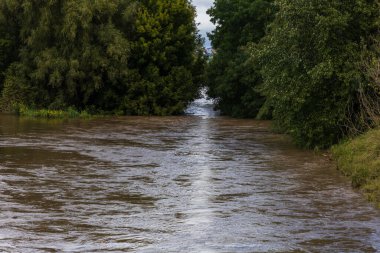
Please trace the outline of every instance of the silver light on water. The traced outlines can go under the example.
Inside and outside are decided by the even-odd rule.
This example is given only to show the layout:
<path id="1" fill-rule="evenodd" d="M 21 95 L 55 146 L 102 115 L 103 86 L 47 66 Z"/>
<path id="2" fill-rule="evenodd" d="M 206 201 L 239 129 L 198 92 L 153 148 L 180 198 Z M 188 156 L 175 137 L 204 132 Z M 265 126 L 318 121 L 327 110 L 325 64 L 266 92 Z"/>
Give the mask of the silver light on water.
<path id="1" fill-rule="evenodd" d="M 206 118 L 219 116 L 219 111 L 214 110 L 215 102 L 215 100 L 208 97 L 207 94 L 207 90 L 208 89 L 204 88 L 201 91 L 201 95 L 199 99 L 197 99 L 191 103 L 187 109 L 186 108 L 185 114 L 190 115 L 204 117 Z"/>

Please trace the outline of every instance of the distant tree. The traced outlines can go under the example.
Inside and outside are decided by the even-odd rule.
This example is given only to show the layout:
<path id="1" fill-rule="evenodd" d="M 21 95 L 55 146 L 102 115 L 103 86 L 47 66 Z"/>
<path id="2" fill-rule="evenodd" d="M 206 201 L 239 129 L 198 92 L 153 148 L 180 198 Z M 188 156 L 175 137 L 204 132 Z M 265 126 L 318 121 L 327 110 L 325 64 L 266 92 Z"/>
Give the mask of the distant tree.
<path id="1" fill-rule="evenodd" d="M 265 100 L 263 96 L 257 91 L 257 87 L 261 82 L 261 78 L 257 71 L 256 66 L 249 62 L 249 55 L 244 48 L 249 43 L 256 43 L 265 35 L 267 26 L 273 19 L 276 10 L 272 0 L 240 0 L 236 1 L 224 0 L 216 0 L 213 7 L 207 11 L 211 18 L 212 22 L 216 25 L 216 29 L 209 35 L 213 47 L 216 52 L 209 64 L 207 68 L 207 85 L 209 88 L 209 95 L 218 100 L 218 108 L 225 114 L 240 117 L 255 117 Z"/>
<path id="2" fill-rule="evenodd" d="M 267 105 L 272 107 L 276 124 L 281 129 L 292 135 L 298 144 L 308 147 L 327 147 L 337 142 L 340 137 L 347 132 L 352 122 L 360 124 L 357 120 L 359 103 L 358 96 L 359 91 L 368 87 L 368 77 L 361 68 L 362 56 L 369 52 L 372 43 L 371 38 L 378 28 L 379 20 L 379 7 L 375 0 L 355 0 L 351 1 L 333 0 L 276 0 L 279 11 L 270 27 L 270 32 L 261 42 L 259 47 L 253 47 L 252 54 L 257 60 L 264 81 L 260 91 L 267 97 Z"/>

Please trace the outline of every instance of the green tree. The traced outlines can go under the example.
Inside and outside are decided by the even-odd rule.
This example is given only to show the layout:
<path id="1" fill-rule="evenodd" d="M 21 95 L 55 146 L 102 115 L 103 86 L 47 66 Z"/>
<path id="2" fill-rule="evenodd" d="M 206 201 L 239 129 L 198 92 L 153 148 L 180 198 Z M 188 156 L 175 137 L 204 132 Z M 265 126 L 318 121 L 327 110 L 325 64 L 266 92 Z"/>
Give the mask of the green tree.
<path id="1" fill-rule="evenodd" d="M 96 111 L 100 110 L 128 114 L 171 114 L 178 113 L 195 97 L 201 71 L 197 74 L 195 64 L 202 56 L 198 54 L 198 39 L 194 20 L 195 10 L 188 1 L 100 0 L 93 1 L 85 0 L 74 1 L 68 0 L 37 1 L 31 0 L 6 0 L 14 6 L 14 16 L 17 20 L 20 44 L 17 51 L 19 57 L 6 70 L 2 100 L 5 104 L 21 103 L 29 107 L 59 109 L 74 107 L 79 110 L 86 109 Z M 0 13 L 4 13 L 4 5 L 0 5 Z M 174 48 L 162 48 L 161 46 L 171 46 Z M 178 47 L 182 43 L 187 46 Z M 173 32 L 162 33 L 167 30 Z"/>
<path id="2" fill-rule="evenodd" d="M 186 0 L 143 0 L 137 2 L 135 15 L 136 19 L 133 28 L 131 46 L 131 54 L 129 66 L 134 73 L 134 78 L 127 96 L 124 110 L 129 113 L 138 114 L 149 114 L 162 115 L 182 113 L 187 106 L 197 95 L 203 79 L 203 70 L 205 62 L 205 57 L 203 51 L 203 42 L 197 34 L 196 25 L 194 21 L 196 13 L 194 7 Z"/>
<path id="3" fill-rule="evenodd" d="M 125 1 L 112 1 L 100 0 L 92 2 L 84 0 L 80 1 L 65 1 L 57 0 L 37 2 L 30 0 L 17 1 L 19 12 L 17 16 L 21 29 L 19 40 L 23 42 L 19 49 L 20 59 L 12 64 L 8 69 L 4 85 L 3 100 L 18 103 L 22 103 L 28 106 L 40 108 L 62 109 L 71 106 L 81 109 L 91 106 L 98 108 L 113 109 L 107 105 L 114 103 L 112 94 L 120 94 L 124 87 L 124 80 L 128 74 L 127 61 L 130 46 L 125 34 L 116 25 L 113 21 L 123 18 L 123 13 L 129 4 Z"/>
<path id="4" fill-rule="evenodd" d="M 207 85 L 209 88 L 209 95 L 217 99 L 218 103 L 218 108 L 225 114 L 240 117 L 255 117 L 259 110 L 265 100 L 257 91 L 257 87 L 261 82 L 261 78 L 255 66 L 249 60 L 249 55 L 244 48 L 249 43 L 256 43 L 266 34 L 266 27 L 273 19 L 276 9 L 271 0 L 240 0 L 236 1 L 222 0 L 216 0 L 213 7 L 207 11 L 212 18 L 212 22 L 216 25 L 216 29 L 209 35 L 213 47 L 216 52 L 207 67 Z"/>
<path id="5" fill-rule="evenodd" d="M 348 131 L 348 126 L 357 121 L 357 114 L 359 105 L 358 92 L 369 88 L 368 79 L 361 67 L 362 55 L 369 52 L 371 37 L 376 31 L 379 24 L 379 7 L 374 0 L 354 0 L 350 1 L 334 0 L 276 0 L 279 11 L 270 27 L 270 32 L 261 42 L 259 47 L 253 47 L 252 54 L 259 66 L 264 80 L 261 90 L 267 98 L 267 106 L 273 107 L 273 115 L 278 127 L 292 135 L 297 143 L 303 146 L 324 148 L 336 143 L 341 136 Z"/>
<path id="6" fill-rule="evenodd" d="M 17 7 L 13 1 L 8 0 L 0 1 L 0 94 L 3 87 L 3 84 L 5 72 L 8 67 L 13 61 L 17 60 L 18 55 L 19 37 L 20 27 L 19 29 L 17 18 Z"/>

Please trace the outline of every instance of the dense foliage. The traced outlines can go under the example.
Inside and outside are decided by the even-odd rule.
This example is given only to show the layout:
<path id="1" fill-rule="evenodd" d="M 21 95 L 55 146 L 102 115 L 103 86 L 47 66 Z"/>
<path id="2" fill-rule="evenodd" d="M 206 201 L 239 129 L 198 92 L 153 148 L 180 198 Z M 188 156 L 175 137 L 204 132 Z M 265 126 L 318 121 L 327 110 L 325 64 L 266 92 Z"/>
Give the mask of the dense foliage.
<path id="1" fill-rule="evenodd" d="M 209 64 L 207 70 L 207 84 L 210 96 L 218 99 L 218 106 L 224 114 L 240 117 L 255 117 L 257 113 L 264 101 L 263 97 L 257 92 L 256 88 L 261 82 L 261 78 L 254 65 L 248 62 L 249 55 L 244 49 L 248 42 L 257 42 L 265 35 L 266 27 L 272 20 L 275 12 L 275 7 L 272 0 L 241 0 L 237 1 L 223 0 L 216 0 L 213 7 L 208 12 L 217 28 L 210 35 L 213 48 L 216 52 Z"/>
<path id="2" fill-rule="evenodd" d="M 18 35 L 19 29 L 18 25 L 17 18 L 13 16 L 14 10 L 13 12 L 14 5 L 8 4 L 8 1 L 0 1 L 0 9 L 2 10 L 0 13 L 0 74 L 0 91 L 2 90 L 3 86 L 5 71 L 10 64 L 17 59 L 18 55 L 17 49 L 20 43 Z"/>
<path id="3" fill-rule="evenodd" d="M 93 1 L 83 0 L 79 1 L 59 0 L 44 1 L 22 0 L 3 0 L 0 5 L 0 56 L 2 61 L 0 71 L 5 73 L 2 101 L 5 105 L 21 104 L 35 108 L 63 109 L 73 107 L 79 110 L 102 111 L 110 111 L 115 113 L 144 115 L 151 114 L 165 115 L 181 113 L 188 103 L 196 97 L 202 76 L 203 58 L 201 44 L 194 21 L 195 10 L 188 0 L 101 0 Z"/>
<path id="4" fill-rule="evenodd" d="M 291 134 L 300 146 L 323 148 L 336 143 L 341 137 L 352 129 L 360 129 L 371 124 L 371 120 L 363 114 L 363 97 L 367 98 L 376 92 L 370 83 L 371 79 L 363 67 L 363 59 L 373 59 L 373 38 L 380 26 L 380 12 L 379 3 L 375 0 L 354 0 L 350 1 L 336 0 L 276 0 L 272 3 L 268 1 L 251 0 L 237 1 L 217 0 L 209 11 L 218 27 L 210 37 L 217 52 L 208 67 L 208 83 L 211 95 L 219 99 L 219 107 L 225 113 L 235 116 L 244 116 L 261 117 L 270 111 L 278 129 Z"/>
<path id="5" fill-rule="evenodd" d="M 134 14 L 136 18 L 134 26 L 131 47 L 131 54 L 129 65 L 132 72 L 132 88 L 128 91 L 125 104 L 127 111 L 137 112 L 139 114 L 146 111 L 152 114 L 164 115 L 181 113 L 190 101 L 197 95 L 202 82 L 204 63 L 203 41 L 199 37 L 195 37 L 195 12 L 192 6 L 185 0 L 166 0 L 162 1 L 152 0 L 140 0 L 141 7 Z"/>
<path id="6" fill-rule="evenodd" d="M 271 31 L 263 40 L 257 50 L 253 51 L 254 57 L 258 57 L 264 81 L 262 91 L 267 98 L 267 103 L 273 107 L 273 115 L 279 127 L 292 135 L 297 143 L 309 147 L 325 147 L 334 144 L 357 120 L 359 91 L 368 89 L 368 79 L 361 67 L 361 62 L 364 54 L 369 54 L 368 48 L 371 44 L 371 37 L 377 30 L 379 23 L 379 7 L 375 1 L 367 0 L 344 1 L 340 0 L 277 0 L 280 9 L 271 27 Z"/>

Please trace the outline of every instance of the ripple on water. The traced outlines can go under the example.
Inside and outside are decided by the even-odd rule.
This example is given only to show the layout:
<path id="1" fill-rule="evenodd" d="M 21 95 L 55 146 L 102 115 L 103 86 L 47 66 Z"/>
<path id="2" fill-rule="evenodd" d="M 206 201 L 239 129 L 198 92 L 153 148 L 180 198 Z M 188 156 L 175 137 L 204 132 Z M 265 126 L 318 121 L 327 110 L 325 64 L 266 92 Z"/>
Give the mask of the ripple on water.
<path id="1" fill-rule="evenodd" d="M 159 117 L 127 117 L 55 122 L 20 119 L 10 116 L 0 116 L 0 251 L 11 252 L 375 252 L 380 251 L 380 213 L 364 201 L 360 193 L 353 191 L 348 181 L 338 173 L 329 161 L 311 152 L 298 150 L 292 146 L 287 138 L 267 131 L 270 123 L 208 116 Z"/>

